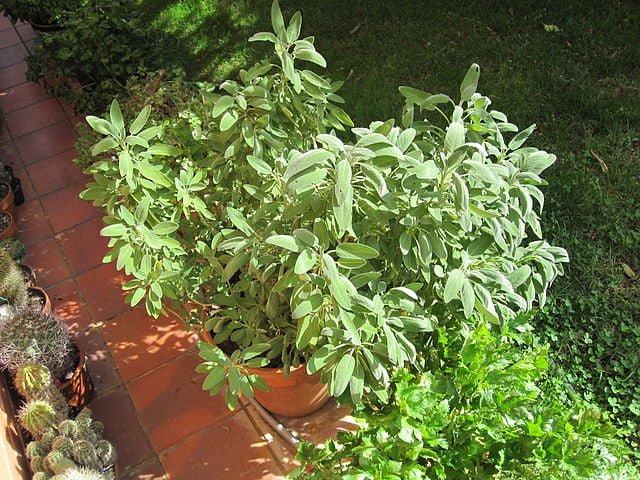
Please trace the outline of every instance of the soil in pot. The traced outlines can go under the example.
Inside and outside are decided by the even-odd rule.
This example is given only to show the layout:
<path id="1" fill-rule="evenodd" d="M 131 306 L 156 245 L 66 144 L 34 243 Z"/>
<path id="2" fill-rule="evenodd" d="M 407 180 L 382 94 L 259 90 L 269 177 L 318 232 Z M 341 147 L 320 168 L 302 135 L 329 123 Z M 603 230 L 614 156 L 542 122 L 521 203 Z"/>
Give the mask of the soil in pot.
<path id="1" fill-rule="evenodd" d="M 11 214 L 6 212 L 0 211 L 0 239 L 7 239 L 15 236 L 17 231 L 17 227 L 14 218 Z"/>
<path id="2" fill-rule="evenodd" d="M 46 292 L 42 289 L 38 287 L 28 287 L 28 300 L 29 306 L 38 309 L 40 309 L 43 313 L 47 314 L 51 313 L 51 304 L 50 299 Z"/>
<path id="3" fill-rule="evenodd" d="M 248 371 L 261 377 L 270 389 L 266 393 L 256 388 L 254 392 L 255 399 L 266 409 L 272 413 L 285 417 L 297 418 L 306 416 L 317 411 L 325 405 L 329 399 L 327 386 L 321 382 L 319 375 L 309 375 L 306 370 L 306 364 L 291 368 L 288 376 L 285 376 L 281 363 L 278 359 L 272 361 L 267 367 L 256 369 L 247 368 Z M 232 341 L 221 342 L 218 346 L 225 354 L 230 355 L 238 348 Z M 212 337 L 209 332 L 203 332 L 204 340 L 213 345 Z"/>
<path id="4" fill-rule="evenodd" d="M 15 209 L 14 196 L 13 191 L 9 183 L 4 182 L 0 182 L 0 211 L 4 211 L 9 213 L 15 216 Z"/>

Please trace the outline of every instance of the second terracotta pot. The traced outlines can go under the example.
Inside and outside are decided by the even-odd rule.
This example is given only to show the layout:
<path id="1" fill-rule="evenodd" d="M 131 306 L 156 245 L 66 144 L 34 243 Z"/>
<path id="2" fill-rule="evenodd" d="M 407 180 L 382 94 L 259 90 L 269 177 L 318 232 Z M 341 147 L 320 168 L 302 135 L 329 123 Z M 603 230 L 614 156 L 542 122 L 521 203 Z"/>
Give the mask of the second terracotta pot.
<path id="1" fill-rule="evenodd" d="M 327 390 L 327 386 L 321 382 L 319 375 L 309 375 L 306 370 L 306 363 L 290 370 L 289 375 L 285 377 L 284 371 L 280 368 L 247 368 L 248 372 L 260 376 L 270 389 L 266 392 L 259 389 L 254 389 L 255 399 L 266 409 L 270 412 L 277 415 L 296 418 L 306 416 L 317 411 L 325 405 L 330 398 Z M 208 343 L 214 345 L 210 332 L 202 330 L 201 337 Z"/>
<path id="2" fill-rule="evenodd" d="M 78 349 L 78 363 L 71 376 L 60 385 L 60 389 L 67 400 L 68 406 L 80 409 L 88 404 L 93 392 L 94 388 L 86 366 L 86 356 L 84 350 L 80 347 L 76 345 Z"/>
<path id="3" fill-rule="evenodd" d="M 309 375 L 306 370 L 306 363 L 298 367 L 290 369 L 289 375 L 285 377 L 283 370 L 279 368 L 272 368 L 248 369 L 248 371 L 261 377 L 269 387 L 269 391 L 265 392 L 259 389 L 254 389 L 255 399 L 266 409 L 272 413 L 286 417 L 303 417 L 315 412 L 324 406 L 329 399 L 326 385 L 321 382 L 319 375 Z"/>

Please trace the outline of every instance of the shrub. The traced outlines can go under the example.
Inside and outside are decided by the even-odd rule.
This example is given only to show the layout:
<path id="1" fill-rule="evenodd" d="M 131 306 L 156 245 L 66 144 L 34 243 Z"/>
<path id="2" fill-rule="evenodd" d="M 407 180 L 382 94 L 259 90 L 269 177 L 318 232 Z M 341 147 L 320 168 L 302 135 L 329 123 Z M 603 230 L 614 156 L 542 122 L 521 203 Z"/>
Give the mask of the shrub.
<path id="1" fill-rule="evenodd" d="M 288 478 L 313 480 L 434 479 L 486 478 L 505 479 L 633 479 L 640 473 L 629 462 L 624 444 L 614 437 L 615 431 L 594 407 L 579 404 L 569 408 L 543 395 L 537 385 L 547 370 L 546 349 L 519 346 L 523 336 L 505 326 L 497 335 L 487 324 L 481 323 L 465 330 L 439 328 L 432 344 L 442 364 L 419 376 L 402 371 L 394 381 L 394 391 L 389 404 L 381 406 L 364 406 L 355 414 L 361 429 L 354 433 L 340 433 L 337 441 L 331 440 L 320 447 L 303 442 L 297 457 L 303 464 Z M 520 330 L 524 324 L 517 321 L 514 325 Z"/>

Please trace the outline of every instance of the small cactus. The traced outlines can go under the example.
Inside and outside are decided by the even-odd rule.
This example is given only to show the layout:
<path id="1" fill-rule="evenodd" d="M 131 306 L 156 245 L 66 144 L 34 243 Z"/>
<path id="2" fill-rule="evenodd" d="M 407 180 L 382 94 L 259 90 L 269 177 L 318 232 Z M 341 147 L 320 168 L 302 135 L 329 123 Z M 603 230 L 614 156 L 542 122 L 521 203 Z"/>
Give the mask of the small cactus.
<path id="1" fill-rule="evenodd" d="M 10 252 L 4 248 L 0 248 L 0 303 L 5 303 L 18 308 L 25 306 L 27 299 L 27 288 L 21 271 L 12 258 Z"/>
<path id="2" fill-rule="evenodd" d="M 75 462 L 61 453 L 62 452 L 52 451 L 45 458 L 45 464 L 51 472 L 57 475 L 65 474 L 65 471 L 76 466 Z"/>
<path id="3" fill-rule="evenodd" d="M 51 479 L 51 475 L 47 472 L 41 471 L 33 474 L 32 480 L 49 480 Z"/>
<path id="4" fill-rule="evenodd" d="M 95 420 L 91 423 L 90 427 L 91 429 L 95 434 L 99 441 L 100 440 L 101 440 L 103 435 L 104 429 L 104 424 L 99 421 Z"/>
<path id="5" fill-rule="evenodd" d="M 58 414 L 64 417 L 68 416 L 68 406 L 66 400 L 60 391 L 54 384 L 50 373 L 46 366 L 35 363 L 28 363 L 17 370 L 14 380 L 15 385 L 20 394 L 28 400 L 41 400 L 48 401 L 54 408 Z"/>
<path id="6" fill-rule="evenodd" d="M 48 402 L 37 400 L 33 400 L 26 403 L 19 412 L 18 416 L 21 425 L 36 439 L 42 436 L 46 431 L 57 423 L 58 417 L 54 409 Z"/>
<path id="7" fill-rule="evenodd" d="M 74 442 L 73 458 L 79 465 L 88 467 L 92 469 L 97 469 L 101 468 L 101 463 L 99 459 L 95 448 L 93 444 L 86 440 L 81 439 Z"/>
<path id="8" fill-rule="evenodd" d="M 44 462 L 44 458 L 40 456 L 35 456 L 31 458 L 30 463 L 30 467 L 33 473 L 41 472 L 45 472 L 46 471 L 46 467 Z"/>
<path id="9" fill-rule="evenodd" d="M 27 446 L 25 451 L 27 458 L 31 459 L 34 457 L 44 457 L 48 453 L 49 449 L 40 441 L 31 441 Z"/>
<path id="10" fill-rule="evenodd" d="M 46 450 L 50 450 L 52 443 L 57 436 L 57 431 L 52 428 L 48 428 L 43 434 L 39 440 L 40 443 L 48 449 Z"/>
<path id="11" fill-rule="evenodd" d="M 61 422 L 58 426 L 58 430 L 60 434 L 69 438 L 74 438 L 76 434 L 77 426 L 76 421 L 68 419 Z"/>
<path id="12" fill-rule="evenodd" d="M 64 455 L 70 458 L 73 456 L 74 444 L 72 440 L 66 436 L 60 435 L 54 439 L 51 445 L 51 450 L 60 452 Z"/>
<path id="13" fill-rule="evenodd" d="M 87 440 L 90 444 L 95 445 L 98 440 L 96 433 L 92 430 L 91 425 L 92 420 L 87 417 L 78 418 L 77 417 L 76 422 L 77 428 L 73 439 L 77 441 L 82 440 Z M 89 421 L 85 421 L 84 418 L 85 418 Z"/>
<path id="14" fill-rule="evenodd" d="M 107 467 L 116 463 L 117 457 L 116 451 L 113 445 L 109 441 L 105 440 L 100 440 L 95 444 L 96 452 L 103 467 Z"/>

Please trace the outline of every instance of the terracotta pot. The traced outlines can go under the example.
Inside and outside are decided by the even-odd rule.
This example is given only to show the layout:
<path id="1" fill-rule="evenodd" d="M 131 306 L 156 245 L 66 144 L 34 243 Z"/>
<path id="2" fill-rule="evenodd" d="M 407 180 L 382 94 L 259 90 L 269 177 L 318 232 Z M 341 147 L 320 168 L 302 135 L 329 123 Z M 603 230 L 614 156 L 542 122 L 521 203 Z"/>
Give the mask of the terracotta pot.
<path id="1" fill-rule="evenodd" d="M 286 417 L 303 417 L 315 412 L 324 406 L 329 399 L 326 385 L 321 382 L 319 375 L 308 375 L 305 363 L 296 368 L 291 368 L 289 376 L 285 377 L 283 370 L 279 368 L 273 368 L 247 369 L 248 371 L 261 377 L 269 387 L 268 393 L 258 389 L 254 391 L 255 399 L 264 407 L 272 413 Z"/>
<path id="2" fill-rule="evenodd" d="M 36 295 L 44 298 L 44 304 L 42 308 L 42 314 L 50 314 L 52 311 L 52 307 L 51 303 L 50 298 L 44 289 L 34 286 L 28 287 L 28 292 L 30 296 Z"/>
<path id="3" fill-rule="evenodd" d="M 5 214 L 10 216 L 9 224 L 5 230 L 0 232 L 0 239 L 7 239 L 15 236 L 17 232 L 17 227 L 16 223 L 15 218 L 11 213 L 5 212 L 0 211 L 0 214 Z"/>
<path id="4" fill-rule="evenodd" d="M 73 408 L 80 409 L 87 405 L 91 399 L 94 388 L 86 366 L 86 356 L 84 350 L 79 345 L 75 345 L 78 350 L 78 363 L 71 376 L 60 385 L 60 389 L 67 400 L 68 405 Z"/>
<path id="5" fill-rule="evenodd" d="M 289 376 L 285 377 L 283 370 L 279 368 L 247 368 L 248 371 L 261 377 L 270 389 L 266 393 L 259 389 L 254 390 L 255 399 L 266 409 L 272 413 L 286 417 L 303 417 L 315 412 L 324 406 L 330 398 L 327 391 L 327 386 L 321 382 L 319 375 L 309 375 L 306 370 L 306 363 L 290 369 Z M 203 330 L 201 336 L 207 343 L 214 344 L 210 333 Z"/>
<path id="6" fill-rule="evenodd" d="M 0 183 L 4 185 L 7 190 L 7 194 L 2 198 L 0 198 L 0 210 L 9 213 L 15 217 L 15 205 L 14 201 L 15 197 L 11 185 L 5 182 L 0 182 Z"/>

